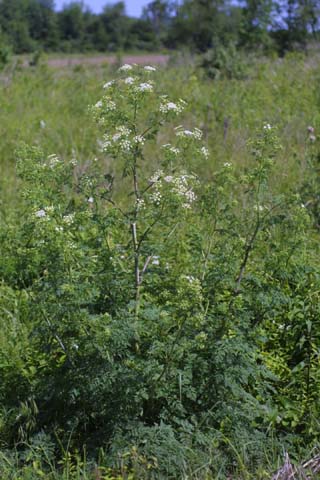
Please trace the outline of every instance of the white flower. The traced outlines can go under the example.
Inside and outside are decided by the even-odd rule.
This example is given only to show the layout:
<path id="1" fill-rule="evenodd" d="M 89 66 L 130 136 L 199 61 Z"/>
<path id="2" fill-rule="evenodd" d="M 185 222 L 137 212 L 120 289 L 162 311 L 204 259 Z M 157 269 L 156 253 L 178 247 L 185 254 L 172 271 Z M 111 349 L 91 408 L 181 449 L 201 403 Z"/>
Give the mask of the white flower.
<path id="1" fill-rule="evenodd" d="M 152 72 L 156 71 L 156 68 L 152 66 L 146 66 L 145 65 L 144 70 L 148 72 Z"/>
<path id="2" fill-rule="evenodd" d="M 142 145 L 144 145 L 145 141 L 145 139 L 142 135 L 138 135 L 133 138 L 134 143 Z"/>
<path id="3" fill-rule="evenodd" d="M 163 178 L 164 172 L 161 170 L 156 171 L 149 179 L 149 182 L 153 184 L 153 183 L 157 183 L 160 179 L 162 176 Z"/>
<path id="4" fill-rule="evenodd" d="M 156 190 L 151 196 L 151 201 L 155 203 L 156 205 L 160 205 L 162 196 L 160 192 L 161 191 Z"/>
<path id="5" fill-rule="evenodd" d="M 159 109 L 161 113 L 167 114 L 170 112 L 177 114 L 181 113 L 184 109 L 186 104 L 183 100 L 180 99 L 178 103 L 175 103 L 171 101 L 167 101 L 165 96 L 163 97 L 162 98 L 162 102 L 160 105 Z"/>
<path id="6" fill-rule="evenodd" d="M 74 213 L 70 213 L 72 214 L 65 215 L 63 218 L 63 222 L 69 225 L 71 225 L 74 221 Z"/>
<path id="7" fill-rule="evenodd" d="M 309 139 L 311 142 L 315 142 L 316 140 L 316 136 L 315 135 L 311 135 L 310 134 Z"/>
<path id="8" fill-rule="evenodd" d="M 186 138 L 193 138 L 197 140 L 201 140 L 202 138 L 203 133 L 202 132 L 200 129 L 196 128 L 192 131 L 187 129 L 181 129 L 181 127 L 177 127 L 176 130 L 176 136 Z"/>
<path id="9" fill-rule="evenodd" d="M 137 209 L 139 210 L 143 210 L 145 207 L 145 203 L 144 199 L 140 198 L 138 198 L 136 202 L 137 204 Z"/>
<path id="10" fill-rule="evenodd" d="M 48 164 L 50 168 L 53 168 L 60 163 L 60 159 L 56 156 L 58 155 L 53 154 L 48 156 Z"/>
<path id="11" fill-rule="evenodd" d="M 178 147 L 174 147 L 170 145 L 172 144 L 166 144 L 161 147 L 167 150 L 166 151 L 171 153 L 175 155 L 178 155 L 180 153 L 180 149 Z"/>
<path id="12" fill-rule="evenodd" d="M 170 183 L 173 181 L 173 176 L 172 176 L 168 175 L 170 176 L 165 176 L 164 179 L 165 182 Z"/>
<path id="13" fill-rule="evenodd" d="M 232 166 L 233 165 L 229 162 L 226 162 L 222 165 L 226 168 L 231 168 Z"/>
<path id="14" fill-rule="evenodd" d="M 152 84 L 146 82 L 144 83 L 140 83 L 138 87 L 137 86 L 138 91 L 143 92 L 151 92 L 153 91 L 153 87 Z"/>
<path id="15" fill-rule="evenodd" d="M 118 71 L 120 72 L 124 72 L 132 70 L 133 67 L 131 66 L 133 65 L 125 64 L 121 66 Z"/>
<path id="16" fill-rule="evenodd" d="M 46 126 L 46 122 L 44 120 L 40 120 L 40 126 L 43 130 Z"/>
<path id="17" fill-rule="evenodd" d="M 195 277 L 188 275 L 185 276 L 185 278 L 190 282 L 188 283 L 192 283 L 196 280 Z"/>
<path id="18" fill-rule="evenodd" d="M 265 208 L 264 206 L 260 205 L 254 205 L 254 207 L 253 207 L 255 211 L 259 211 L 262 212 Z"/>
<path id="19" fill-rule="evenodd" d="M 43 209 L 41 209 L 37 211 L 36 210 L 35 215 L 36 217 L 41 218 L 46 217 L 46 211 Z"/>
<path id="20" fill-rule="evenodd" d="M 87 202 L 91 204 L 94 203 L 94 198 L 91 196 L 90 196 L 87 201 L 89 201 Z"/>
<path id="21" fill-rule="evenodd" d="M 160 256 L 153 256 L 152 258 L 152 262 L 150 262 L 154 265 L 158 265 L 160 264 L 159 257 Z"/>
<path id="22" fill-rule="evenodd" d="M 95 105 L 96 108 L 101 108 L 103 105 L 102 100 L 99 100 Z"/>
<path id="23" fill-rule="evenodd" d="M 266 123 L 263 127 L 264 130 L 271 130 L 272 129 L 271 125 L 267 123 L 267 125 Z"/>
<path id="24" fill-rule="evenodd" d="M 130 77 L 127 77 L 124 81 L 125 84 L 131 85 L 133 84 L 135 80 L 134 78 L 129 76 Z"/>
<path id="25" fill-rule="evenodd" d="M 106 100 L 105 108 L 107 112 L 114 111 L 116 110 L 116 103 L 108 98 L 104 99 Z"/>
<path id="26" fill-rule="evenodd" d="M 115 80 L 110 80 L 112 81 L 109 81 L 103 85 L 103 89 L 108 89 L 115 84 Z"/>
<path id="27" fill-rule="evenodd" d="M 200 150 L 204 157 L 207 159 L 209 158 L 209 151 L 204 145 Z"/>

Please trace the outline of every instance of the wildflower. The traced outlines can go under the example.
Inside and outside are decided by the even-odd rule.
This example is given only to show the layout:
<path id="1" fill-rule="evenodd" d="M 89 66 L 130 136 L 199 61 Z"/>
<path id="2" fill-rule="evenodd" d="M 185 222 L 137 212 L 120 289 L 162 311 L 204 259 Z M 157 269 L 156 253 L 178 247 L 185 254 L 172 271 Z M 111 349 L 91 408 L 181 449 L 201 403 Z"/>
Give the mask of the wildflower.
<path id="1" fill-rule="evenodd" d="M 160 205 L 162 196 L 161 194 L 157 189 L 151 196 L 151 201 L 155 203 L 156 205 Z"/>
<path id="2" fill-rule="evenodd" d="M 71 225 L 74 221 L 74 213 L 70 213 L 72 214 L 65 215 L 63 218 L 63 222 L 69 225 Z"/>
<path id="3" fill-rule="evenodd" d="M 308 132 L 312 134 L 313 134 L 315 130 L 314 127 L 310 126 L 308 126 L 307 129 Z"/>
<path id="4" fill-rule="evenodd" d="M 201 140 L 202 138 L 203 133 L 202 132 L 200 129 L 196 128 L 192 131 L 187 129 L 179 129 L 182 127 L 178 127 L 177 126 L 176 131 L 177 129 L 176 136 L 180 137 L 189 138 L 193 138 L 197 140 Z"/>
<path id="5" fill-rule="evenodd" d="M 166 144 L 161 147 L 165 149 L 169 152 L 175 155 L 178 155 L 180 153 L 180 149 L 178 147 L 174 147 L 170 145 L 172 144 Z"/>
<path id="6" fill-rule="evenodd" d="M 144 83 L 140 83 L 138 87 L 138 91 L 143 92 L 151 92 L 153 91 L 153 87 L 152 84 L 146 82 Z"/>
<path id="7" fill-rule="evenodd" d="M 105 89 L 108 89 L 115 84 L 115 80 L 110 80 L 112 81 L 109 81 L 103 85 L 104 90 Z"/>
<path id="8" fill-rule="evenodd" d="M 200 151 L 207 160 L 209 156 L 209 151 L 204 145 L 200 150 Z"/>
<path id="9" fill-rule="evenodd" d="M 94 198 L 91 196 L 90 196 L 87 201 L 89 202 L 87 203 L 93 204 L 94 202 Z"/>
<path id="10" fill-rule="evenodd" d="M 40 126 L 43 130 L 46 126 L 46 122 L 44 120 L 40 120 Z"/>
<path id="11" fill-rule="evenodd" d="M 144 145 L 145 141 L 145 139 L 142 135 L 138 135 L 133 138 L 134 143 L 142 145 Z"/>
<path id="12" fill-rule="evenodd" d="M 136 202 L 137 204 L 137 209 L 139 210 L 143 210 L 145 207 L 145 203 L 144 199 L 140 198 L 139 199 L 138 198 Z"/>
<path id="13" fill-rule="evenodd" d="M 152 66 L 146 66 L 145 65 L 144 70 L 148 72 L 152 72 L 156 71 L 156 68 Z"/>
<path id="14" fill-rule="evenodd" d="M 165 182 L 170 183 L 173 181 L 173 176 L 172 176 L 168 175 L 170 176 L 165 176 L 164 179 Z"/>
<path id="15" fill-rule="evenodd" d="M 190 282 L 188 283 L 192 283 L 196 280 L 195 277 L 189 275 L 185 275 L 185 278 Z"/>
<path id="16" fill-rule="evenodd" d="M 254 207 L 253 207 L 255 211 L 259 211 L 262 212 L 265 208 L 264 206 L 260 205 L 254 205 Z"/>
<path id="17" fill-rule="evenodd" d="M 39 218 L 47 217 L 46 216 L 46 211 L 43 209 L 38 210 L 36 213 L 35 211 L 35 216 Z"/>
<path id="18" fill-rule="evenodd" d="M 149 179 L 149 182 L 153 184 L 158 182 L 161 178 L 162 176 L 163 178 L 164 172 L 161 170 L 156 171 Z"/>
<path id="19" fill-rule="evenodd" d="M 150 262 L 154 265 L 158 265 L 160 264 L 159 257 L 160 256 L 153 256 L 152 258 L 152 262 Z"/>
<path id="20" fill-rule="evenodd" d="M 129 76 L 130 77 L 127 77 L 124 81 L 125 84 L 131 85 L 133 84 L 135 80 L 134 78 Z"/>
<path id="21" fill-rule="evenodd" d="M 103 105 L 102 100 L 99 100 L 95 105 L 96 108 L 101 108 Z"/>
<path id="22" fill-rule="evenodd" d="M 263 129 L 266 130 L 271 130 L 272 129 L 271 125 L 267 123 L 268 124 L 264 124 Z"/>
<path id="23" fill-rule="evenodd" d="M 167 114 L 170 112 L 177 114 L 181 113 L 183 110 L 185 106 L 185 102 L 184 101 L 180 99 L 178 103 L 175 103 L 171 101 L 166 101 L 164 96 L 163 100 L 160 105 L 159 109 L 161 113 Z"/>
<path id="24" fill-rule="evenodd" d="M 232 166 L 233 165 L 229 162 L 226 162 L 222 165 L 226 168 L 231 168 Z"/>
<path id="25" fill-rule="evenodd" d="M 309 136 L 309 140 L 312 142 L 315 142 L 316 140 L 316 136 L 312 134 L 312 135 Z"/>
<path id="26" fill-rule="evenodd" d="M 125 64 L 121 66 L 118 71 L 120 72 L 124 72 L 132 70 L 133 67 L 131 66 L 133 65 Z"/>
<path id="27" fill-rule="evenodd" d="M 115 111 L 116 109 L 116 103 L 108 98 L 105 98 L 106 101 L 105 108 L 107 112 Z"/>
<path id="28" fill-rule="evenodd" d="M 50 168 L 53 168 L 60 163 L 60 159 L 56 156 L 58 155 L 53 154 L 48 156 L 48 164 Z"/>

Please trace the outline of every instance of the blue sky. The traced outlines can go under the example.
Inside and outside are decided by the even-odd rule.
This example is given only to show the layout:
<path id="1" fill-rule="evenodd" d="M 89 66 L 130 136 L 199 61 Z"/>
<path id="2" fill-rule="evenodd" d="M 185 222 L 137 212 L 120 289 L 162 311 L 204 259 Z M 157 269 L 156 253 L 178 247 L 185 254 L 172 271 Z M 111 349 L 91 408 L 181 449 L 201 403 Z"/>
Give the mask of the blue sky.
<path id="1" fill-rule="evenodd" d="M 127 13 L 131 16 L 140 16 L 143 6 L 147 5 L 150 0 L 125 0 L 126 7 Z M 84 3 L 89 6 L 91 10 L 97 13 L 101 12 L 103 6 L 108 3 L 110 4 L 115 3 L 114 1 L 102 0 L 84 0 Z M 66 3 L 69 3 L 69 1 L 63 0 L 55 0 L 56 8 L 59 9 Z"/>

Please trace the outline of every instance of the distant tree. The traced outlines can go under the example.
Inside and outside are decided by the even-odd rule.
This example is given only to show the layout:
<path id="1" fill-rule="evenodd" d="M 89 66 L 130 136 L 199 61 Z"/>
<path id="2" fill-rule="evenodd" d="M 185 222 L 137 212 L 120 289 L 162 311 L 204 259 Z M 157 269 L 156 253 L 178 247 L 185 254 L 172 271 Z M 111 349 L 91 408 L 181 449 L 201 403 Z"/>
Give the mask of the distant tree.
<path id="1" fill-rule="evenodd" d="M 173 10 L 173 6 L 166 0 L 153 0 L 143 9 L 142 18 L 148 22 L 151 26 L 153 31 L 159 43 L 163 39 L 167 32 Z"/>
<path id="2" fill-rule="evenodd" d="M 150 23 L 144 19 L 138 19 L 133 21 L 130 27 L 126 44 L 126 48 L 140 50 L 154 51 L 160 47 L 161 43 L 155 33 Z"/>
<path id="3" fill-rule="evenodd" d="M 112 50 L 123 49 L 125 46 L 127 41 L 128 33 L 131 24 L 130 20 L 127 16 L 125 10 L 125 5 L 123 1 L 120 1 L 112 5 L 107 5 L 105 6 L 101 15 L 101 19 L 108 38 L 108 49 Z"/>
<path id="4" fill-rule="evenodd" d="M 241 44 L 255 49 L 258 47 L 270 47 L 272 41 L 270 36 L 270 32 L 273 22 L 274 15 L 276 11 L 276 5 L 274 0 L 247 0 L 242 10 L 243 16 L 241 30 L 240 34 Z"/>
<path id="5" fill-rule="evenodd" d="M 59 37 L 57 21 L 57 17 L 54 8 L 54 2 L 51 0 L 29 0 L 26 13 L 27 17 L 26 19 L 28 23 L 29 33 L 32 39 L 36 41 L 38 45 L 46 49 L 54 49 L 58 48 L 59 41 Z"/>
<path id="6" fill-rule="evenodd" d="M 206 51 L 221 42 L 229 42 L 237 37 L 239 28 L 238 15 L 238 9 L 223 0 L 185 0 L 183 4 L 176 7 L 176 13 L 171 22 L 170 31 L 168 38 L 168 43 L 172 46 L 184 45 L 201 52 Z"/>

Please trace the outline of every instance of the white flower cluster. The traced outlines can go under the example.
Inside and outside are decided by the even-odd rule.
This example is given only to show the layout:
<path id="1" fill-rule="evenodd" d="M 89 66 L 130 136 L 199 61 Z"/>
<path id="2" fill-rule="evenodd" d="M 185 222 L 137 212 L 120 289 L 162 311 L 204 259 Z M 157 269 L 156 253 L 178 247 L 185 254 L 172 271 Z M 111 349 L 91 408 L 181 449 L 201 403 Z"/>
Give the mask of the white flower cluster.
<path id="1" fill-rule="evenodd" d="M 193 190 L 190 186 L 190 180 L 192 181 L 196 180 L 194 176 L 185 174 L 177 177 L 174 177 L 172 181 L 173 187 L 173 192 L 184 201 L 182 205 L 184 208 L 190 208 L 192 203 L 196 200 L 196 196 Z"/>
<path id="2" fill-rule="evenodd" d="M 176 127 L 176 136 L 179 137 L 192 139 L 201 140 L 203 135 L 202 131 L 199 129 L 198 128 L 194 128 L 193 130 L 184 129 L 181 127 Z"/>
<path id="3" fill-rule="evenodd" d="M 39 218 L 43 218 L 46 217 L 47 213 L 46 213 L 45 209 L 41 209 L 39 210 L 34 213 L 35 217 Z"/>
<path id="4" fill-rule="evenodd" d="M 137 135 L 133 137 L 133 142 L 138 145 L 144 145 L 145 141 L 145 138 L 141 135 Z"/>
<path id="5" fill-rule="evenodd" d="M 165 191 L 170 184 L 170 190 L 173 195 L 181 201 L 183 208 L 190 208 L 192 203 L 196 200 L 196 196 L 193 190 L 191 185 L 197 179 L 192 175 L 183 174 L 179 176 L 168 175 L 164 175 L 164 172 L 162 170 L 158 170 L 151 178 L 150 176 L 149 182 L 155 186 L 152 193 L 150 196 L 151 201 L 156 205 L 160 205 L 163 195 L 165 195 Z"/>
<path id="6" fill-rule="evenodd" d="M 61 163 L 61 161 L 56 154 L 52 154 L 47 157 L 48 162 L 48 166 L 53 169 L 55 167 L 59 164 Z"/>
<path id="7" fill-rule="evenodd" d="M 177 147 L 172 146 L 170 143 L 162 146 L 166 151 L 167 152 L 173 154 L 175 156 L 179 155 L 180 153 L 180 149 Z"/>
<path id="8" fill-rule="evenodd" d="M 138 198 L 136 202 L 137 206 L 137 210 L 141 210 L 145 209 L 145 200 L 141 198 Z"/>
<path id="9" fill-rule="evenodd" d="M 174 113 L 175 114 L 181 114 L 184 109 L 186 105 L 186 101 L 185 103 L 181 98 L 177 103 L 175 103 L 166 99 L 168 98 L 165 96 L 166 97 L 162 97 L 162 100 L 160 104 L 159 111 L 164 114 Z"/>
<path id="10" fill-rule="evenodd" d="M 152 66 L 145 66 L 144 69 L 145 71 L 150 72 L 155 72 L 156 70 L 156 68 Z"/>
<path id="11" fill-rule="evenodd" d="M 70 225 L 74 223 L 74 220 L 75 214 L 73 213 L 69 214 L 68 214 L 64 216 L 63 217 L 63 222 L 68 225 Z"/>
<path id="12" fill-rule="evenodd" d="M 111 80 L 111 81 L 106 82 L 103 86 L 104 89 L 108 89 L 112 87 L 115 83 L 115 80 Z"/>
<path id="13" fill-rule="evenodd" d="M 263 129 L 266 130 L 267 130 L 267 131 L 272 129 L 272 127 L 269 123 L 265 123 L 267 124 L 264 124 Z"/>
<path id="14" fill-rule="evenodd" d="M 108 96 L 104 96 L 103 99 L 99 100 L 95 105 L 95 108 L 100 110 L 101 109 L 103 108 L 105 112 L 111 112 L 116 110 L 117 106 L 115 102 L 109 97 Z"/>
<path id="15" fill-rule="evenodd" d="M 133 66 L 129 64 L 125 64 L 121 66 L 118 70 L 120 72 L 125 72 L 129 71 L 133 69 Z"/>
<path id="16" fill-rule="evenodd" d="M 261 205 L 254 205 L 253 208 L 256 212 L 257 211 L 261 212 L 267 207 L 265 207 Z"/>
<path id="17" fill-rule="evenodd" d="M 34 212 L 34 216 L 37 218 L 44 219 L 48 220 L 49 219 L 49 215 L 54 212 L 54 208 L 53 206 L 49 206 L 40 209 Z"/>
<path id="18" fill-rule="evenodd" d="M 132 145 L 131 137 L 132 133 L 130 129 L 125 126 L 116 126 L 116 131 L 113 135 L 105 134 L 103 138 L 102 146 L 102 150 L 106 152 L 111 152 L 109 151 L 115 149 L 119 150 L 124 153 L 127 153 L 131 151 Z M 139 143 L 137 140 L 135 143 Z"/>
<path id="19" fill-rule="evenodd" d="M 210 158 L 209 157 L 209 151 L 204 145 L 202 148 L 201 146 L 200 152 L 205 158 L 206 159 Z"/>
<path id="20" fill-rule="evenodd" d="M 138 92 L 152 92 L 153 90 L 153 85 L 151 83 L 145 82 L 143 83 L 141 83 L 136 87 Z"/>
<path id="21" fill-rule="evenodd" d="M 133 132 L 128 127 L 124 126 L 117 126 L 115 132 L 111 135 L 105 134 L 101 143 L 101 147 L 102 151 L 109 152 L 114 150 L 119 151 L 123 153 L 128 153 L 132 150 L 133 146 L 138 145 L 143 146 L 145 142 L 145 137 L 138 135 L 132 136 Z"/>
<path id="22" fill-rule="evenodd" d="M 152 184 L 156 183 L 161 180 L 161 179 L 164 175 L 164 174 L 163 170 L 159 170 L 155 172 L 149 179 L 150 184 Z"/>
<path id="23" fill-rule="evenodd" d="M 132 85 L 135 81 L 135 78 L 130 76 L 124 79 L 124 83 L 128 85 Z"/>

